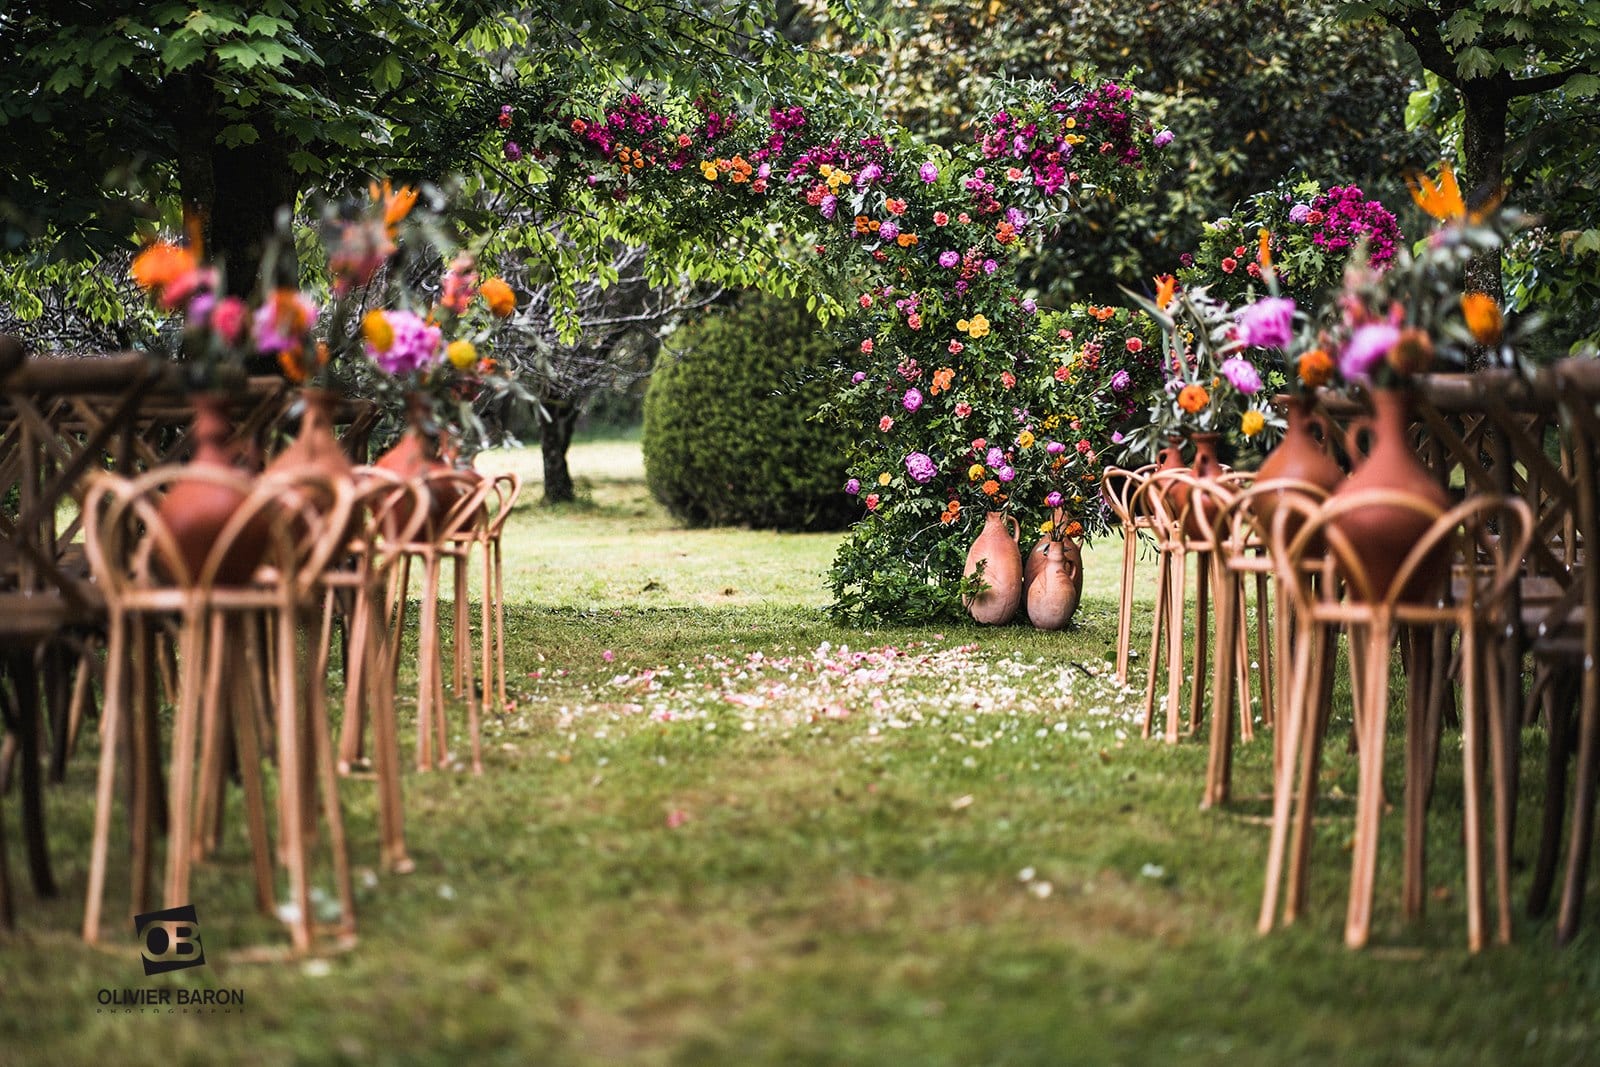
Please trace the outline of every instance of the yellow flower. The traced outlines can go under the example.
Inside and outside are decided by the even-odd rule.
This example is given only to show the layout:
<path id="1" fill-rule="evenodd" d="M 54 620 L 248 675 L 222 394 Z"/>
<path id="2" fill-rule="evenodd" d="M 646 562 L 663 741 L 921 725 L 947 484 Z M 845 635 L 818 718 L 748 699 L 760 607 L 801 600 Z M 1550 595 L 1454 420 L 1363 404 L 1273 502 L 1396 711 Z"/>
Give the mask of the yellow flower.
<path id="1" fill-rule="evenodd" d="M 1017 441 L 1020 448 L 1026 449 L 1031 447 L 1035 442 L 1035 436 L 1031 431 L 1025 430 L 1019 434 Z"/>
<path id="2" fill-rule="evenodd" d="M 969 480 L 973 481 L 977 481 L 984 477 L 985 469 L 982 464 L 973 464 L 968 471 Z"/>
<path id="3" fill-rule="evenodd" d="M 714 162 L 710 161 L 701 161 L 700 168 L 706 181 L 716 181 L 718 178 L 718 170 Z"/>
<path id="4" fill-rule="evenodd" d="M 887 472 L 882 472 L 878 478 L 878 484 L 881 486 L 889 486 L 891 479 L 891 475 Z"/>
<path id="5" fill-rule="evenodd" d="M 394 342 L 394 331 L 385 314 L 380 310 L 371 310 L 362 318 L 362 332 L 368 346 L 378 352 L 387 352 Z"/>
<path id="6" fill-rule="evenodd" d="M 1265 418 L 1260 411 L 1252 409 L 1244 412 L 1241 418 L 1240 429 L 1242 434 L 1247 437 L 1252 437 L 1261 432 L 1265 425 Z"/>
<path id="7" fill-rule="evenodd" d="M 972 338 L 977 339 L 984 337 L 990 332 L 990 324 L 986 317 L 980 314 L 973 317 L 967 328 L 969 333 Z"/>
<path id="8" fill-rule="evenodd" d="M 958 319 L 957 327 L 958 331 L 965 332 L 969 329 L 970 321 L 964 318 L 959 320 Z"/>
<path id="9" fill-rule="evenodd" d="M 1039 527 L 1039 532 L 1042 534 L 1047 534 L 1051 533 L 1054 525 L 1052 520 L 1044 520 Z"/>
<path id="10" fill-rule="evenodd" d="M 461 338 L 450 343 L 446 349 L 446 356 L 450 363 L 459 370 L 467 370 L 476 362 L 477 354 L 475 347 L 471 342 Z"/>

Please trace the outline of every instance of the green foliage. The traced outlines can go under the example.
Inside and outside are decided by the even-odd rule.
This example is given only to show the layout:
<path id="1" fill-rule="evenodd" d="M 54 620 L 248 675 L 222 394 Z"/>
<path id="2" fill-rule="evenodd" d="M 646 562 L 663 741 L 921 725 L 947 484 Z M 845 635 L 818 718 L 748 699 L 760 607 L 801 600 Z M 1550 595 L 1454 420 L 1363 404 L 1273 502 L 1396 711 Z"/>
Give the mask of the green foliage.
<path id="1" fill-rule="evenodd" d="M 810 372 L 830 359 L 834 349 L 800 301 L 751 292 L 673 335 L 659 360 L 645 400 L 643 444 L 650 490 L 681 520 L 695 526 L 736 525 L 793 530 L 838 529 L 856 510 L 842 490 L 851 428 L 820 422 L 812 416 L 831 391 L 831 382 Z"/>

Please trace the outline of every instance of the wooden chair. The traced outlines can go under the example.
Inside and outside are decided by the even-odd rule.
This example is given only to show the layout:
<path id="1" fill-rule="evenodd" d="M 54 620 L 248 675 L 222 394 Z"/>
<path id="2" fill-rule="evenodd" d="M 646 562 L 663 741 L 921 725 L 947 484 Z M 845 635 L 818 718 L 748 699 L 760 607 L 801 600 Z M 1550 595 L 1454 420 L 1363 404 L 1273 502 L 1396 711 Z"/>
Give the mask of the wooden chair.
<path id="1" fill-rule="evenodd" d="M 380 861 L 386 869 L 406 874 L 415 868 L 405 845 L 398 739 L 398 722 L 394 698 L 393 649 L 383 614 L 384 596 L 391 574 L 400 557 L 398 546 L 415 542 L 428 519 L 430 507 L 425 484 L 408 481 L 382 468 L 364 467 L 354 471 L 356 490 L 354 508 L 362 527 L 345 549 L 345 565 L 322 574 L 324 611 L 317 656 L 316 677 L 327 676 L 336 614 L 343 603 L 348 635 L 344 659 L 344 714 L 339 746 L 338 773 L 346 775 L 364 762 L 366 726 L 370 718 L 373 730 L 373 765 L 378 785 Z"/>
<path id="2" fill-rule="evenodd" d="M 1150 660 L 1147 671 L 1142 734 L 1152 736 L 1157 682 L 1163 657 L 1167 667 L 1167 689 L 1165 701 L 1165 739 L 1169 744 L 1179 741 L 1184 665 L 1184 635 L 1188 556 L 1196 555 L 1195 641 L 1190 664 L 1191 686 L 1187 735 L 1197 731 L 1204 707 L 1209 646 L 1210 593 L 1216 542 L 1212 523 L 1236 494 L 1233 481 L 1197 478 L 1190 470 L 1154 471 L 1135 491 L 1130 501 L 1133 514 L 1149 513 L 1158 555 L 1156 609 L 1153 615 Z M 1248 651 L 1236 640 L 1233 647 L 1220 651 L 1220 658 L 1242 674 L 1240 692 L 1248 708 Z"/>
<path id="3" fill-rule="evenodd" d="M 1123 540 L 1116 654 L 1116 681 L 1126 686 L 1131 649 L 1133 604 L 1136 589 L 1135 574 L 1140 538 L 1148 535 L 1154 519 L 1150 514 L 1136 512 L 1133 507 L 1133 497 L 1143 483 L 1158 468 L 1152 463 L 1133 470 L 1111 467 L 1103 472 L 1101 480 L 1102 497 L 1117 519 Z"/>
<path id="4" fill-rule="evenodd" d="M 1424 500 L 1388 490 L 1332 498 L 1324 505 L 1291 496 L 1277 503 L 1272 530 L 1273 557 L 1281 583 L 1294 601 L 1298 628 L 1292 676 L 1280 723 L 1284 754 L 1275 781 L 1273 820 L 1259 928 L 1265 933 L 1274 925 L 1287 850 L 1292 876 L 1284 922 L 1292 922 L 1303 904 L 1310 821 L 1327 707 L 1320 706 L 1329 627 L 1343 626 L 1351 633 L 1359 775 L 1355 834 L 1345 939 L 1351 948 L 1365 945 L 1369 937 L 1383 791 L 1382 777 L 1388 709 L 1390 651 L 1400 626 L 1449 628 L 1460 635 L 1468 941 L 1473 952 L 1483 947 L 1485 926 L 1480 813 L 1481 738 L 1486 715 L 1496 791 L 1496 871 L 1501 941 L 1509 940 L 1509 831 L 1501 798 L 1512 787 L 1508 748 L 1501 725 L 1508 711 L 1494 682 L 1507 605 L 1534 527 L 1531 512 L 1521 499 L 1480 495 L 1444 512 Z M 1425 814 L 1440 723 L 1429 708 L 1407 708 L 1405 910 L 1414 919 L 1422 911 Z M 1387 590 L 1376 589 L 1337 520 L 1351 511 L 1374 505 L 1409 509 L 1428 517 L 1432 525 L 1411 549 Z M 1404 592 L 1446 552 L 1454 562 L 1430 590 L 1407 600 Z M 1296 751 L 1303 780 L 1298 813 L 1294 811 Z"/>
<path id="5" fill-rule="evenodd" d="M 318 577 L 342 545 L 351 520 L 352 487 L 311 476 L 277 476 L 250 483 L 229 470 L 168 466 L 130 480 L 102 473 L 92 480 L 85 506 L 88 557 L 106 596 L 109 622 L 107 683 L 84 933 L 90 943 L 99 939 L 116 771 L 128 701 L 128 673 L 134 674 L 133 736 L 155 737 L 153 648 L 147 638 L 152 620 L 165 616 L 179 619 L 179 674 L 170 763 L 166 905 L 188 903 L 190 866 L 206 844 L 205 818 L 220 800 L 226 745 L 230 733 L 243 783 L 258 902 L 267 914 L 276 914 L 259 731 L 251 674 L 268 668 L 251 660 L 250 626 L 272 622 L 271 667 L 278 684 L 269 722 L 276 736 L 279 845 L 289 878 L 287 921 L 296 952 L 310 949 L 314 931 L 309 879 L 315 806 L 319 791 L 342 916 L 336 932 L 344 939 L 354 935 L 354 898 L 326 714 L 302 692 L 313 680 L 296 653 L 300 622 L 317 601 Z M 190 573 L 157 509 L 160 498 L 173 483 L 195 478 L 238 488 L 247 497 L 218 536 L 198 573 Z M 160 825 L 151 816 L 151 795 L 159 778 L 159 757 L 153 744 L 135 744 L 131 772 L 134 911 L 144 908 L 153 837 Z M 249 531 L 265 531 L 266 553 L 253 579 L 239 586 L 218 584 L 218 571 Z M 195 789 L 197 739 L 199 797 Z"/>
<path id="6" fill-rule="evenodd" d="M 1215 585 L 1218 591 L 1216 622 L 1219 648 L 1236 648 L 1235 664 L 1248 664 L 1249 642 L 1244 616 L 1244 586 L 1253 579 L 1257 616 L 1255 657 L 1260 666 L 1263 724 L 1275 725 L 1288 671 L 1288 651 L 1292 622 L 1291 602 L 1276 579 L 1270 551 L 1270 532 L 1263 520 L 1263 502 L 1274 503 L 1285 494 L 1299 494 L 1318 502 L 1326 497 L 1326 490 L 1313 483 L 1284 478 L 1250 484 L 1222 503 L 1213 522 Z M 1231 669 L 1227 656 L 1217 656 L 1213 665 L 1212 692 L 1212 733 L 1202 808 L 1224 805 L 1231 800 L 1232 755 L 1235 736 L 1233 713 L 1236 691 L 1244 697 L 1239 703 L 1238 736 L 1248 743 L 1254 736 L 1246 672 Z M 1274 732 L 1274 773 L 1283 758 L 1280 732 Z"/>
<path id="7" fill-rule="evenodd" d="M 472 546 L 478 543 L 478 529 L 486 522 L 485 500 L 494 483 L 471 472 L 449 470 L 428 475 L 425 486 L 434 505 L 419 537 L 395 546 L 401 560 L 391 587 L 389 617 L 394 621 L 391 632 L 396 635 L 391 674 L 398 670 L 400 638 L 404 628 L 412 559 L 420 561 L 423 579 L 418 630 L 419 647 L 417 769 L 423 771 L 450 764 L 446 721 L 442 657 L 438 629 L 438 603 L 442 565 L 447 558 L 457 566 L 457 650 L 469 641 L 464 614 L 465 559 Z M 471 677 L 470 658 L 457 658 L 463 674 L 457 689 L 467 702 L 473 773 L 482 774 L 479 703 Z M 441 500 L 449 503 L 442 509 L 437 505 Z"/>
<path id="8" fill-rule="evenodd" d="M 502 539 L 505 526 L 520 496 L 523 481 L 518 474 L 505 472 L 489 478 L 490 490 L 486 497 L 486 506 L 493 502 L 485 523 L 480 526 L 484 565 L 481 637 L 482 659 L 480 675 L 483 679 L 485 707 L 492 692 L 500 713 L 504 714 L 509 708 L 506 682 Z M 491 668 L 494 680 L 491 688 Z"/>

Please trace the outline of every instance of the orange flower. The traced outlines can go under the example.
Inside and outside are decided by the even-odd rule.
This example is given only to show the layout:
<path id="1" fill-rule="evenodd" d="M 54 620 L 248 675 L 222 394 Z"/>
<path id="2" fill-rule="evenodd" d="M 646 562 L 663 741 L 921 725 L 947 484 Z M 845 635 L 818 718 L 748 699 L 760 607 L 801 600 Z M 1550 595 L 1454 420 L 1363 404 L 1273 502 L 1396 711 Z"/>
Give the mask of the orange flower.
<path id="1" fill-rule="evenodd" d="M 286 379 L 295 384 L 302 384 L 309 378 L 309 368 L 304 364 L 302 349 L 296 348 L 281 350 L 278 354 L 278 363 Z"/>
<path id="2" fill-rule="evenodd" d="M 1075 537 L 1080 535 L 1083 531 L 1082 523 L 1075 520 L 1068 523 L 1062 532 L 1065 537 Z"/>
<path id="3" fill-rule="evenodd" d="M 157 292 L 197 267 L 196 258 L 188 249 L 163 241 L 157 241 L 149 245 L 134 258 L 131 267 L 132 278 L 143 289 Z"/>
<path id="4" fill-rule="evenodd" d="M 1098 307 L 1091 304 L 1088 309 L 1090 313 L 1097 321 L 1104 322 L 1114 317 L 1117 310 L 1115 307 L 1109 306 Z"/>
<path id="5" fill-rule="evenodd" d="M 867 216 L 861 215 L 857 215 L 854 220 L 855 232 L 858 234 L 864 234 L 868 232 L 869 220 Z"/>
<path id="6" fill-rule="evenodd" d="M 1005 245 L 1017 240 L 1017 235 L 1015 227 L 1009 222 L 1003 221 L 997 225 L 996 232 L 996 238 L 998 244 Z"/>
<path id="7" fill-rule="evenodd" d="M 419 195 L 417 190 L 408 186 L 402 186 L 397 190 L 393 189 L 389 180 L 385 178 L 381 186 L 374 182 L 369 184 L 369 196 L 375 202 L 381 202 L 384 207 L 384 224 L 387 233 L 392 237 L 395 229 L 401 221 L 405 219 L 415 205 Z"/>
<path id="8" fill-rule="evenodd" d="M 1500 342 L 1503 330 L 1503 318 L 1501 310 L 1495 300 L 1484 292 L 1468 292 L 1461 297 L 1461 307 L 1469 330 L 1474 338 L 1480 345 L 1493 346 Z"/>
<path id="9" fill-rule="evenodd" d="M 993 479 L 989 479 L 982 484 L 981 489 L 986 495 L 993 496 L 999 492 L 1000 487 L 998 482 Z"/>
<path id="10" fill-rule="evenodd" d="M 1271 247 L 1271 234 L 1267 228 L 1263 227 L 1259 230 L 1258 239 L 1258 260 L 1262 270 L 1271 270 L 1272 266 Z"/>
<path id="11" fill-rule="evenodd" d="M 1297 373 L 1302 383 L 1309 388 L 1316 388 L 1327 384 L 1332 378 L 1335 367 L 1334 360 L 1328 352 L 1320 348 L 1308 351 L 1300 356 L 1297 363 Z"/>
<path id="12" fill-rule="evenodd" d="M 917 234 L 902 233 L 897 236 L 897 244 L 901 247 L 909 247 L 917 244 L 919 240 Z"/>
<path id="13" fill-rule="evenodd" d="M 950 389 L 955 375 L 954 369 L 948 368 L 941 368 L 935 371 L 930 388 L 930 394 L 936 396 L 942 392 Z"/>
<path id="14" fill-rule="evenodd" d="M 1191 414 L 1197 413 L 1209 403 L 1209 395 L 1205 388 L 1197 384 L 1191 384 L 1184 387 L 1178 395 L 1178 405 L 1185 411 Z"/>
<path id="15" fill-rule="evenodd" d="M 1479 223 L 1498 207 L 1504 195 L 1503 183 L 1476 209 L 1468 210 L 1451 165 L 1441 161 L 1438 181 L 1430 180 L 1425 174 L 1417 173 L 1408 176 L 1406 180 L 1415 201 L 1425 212 L 1435 219 L 1444 222 L 1455 222 L 1464 218 L 1474 224 Z"/>
<path id="16" fill-rule="evenodd" d="M 1164 274 L 1156 277 L 1156 295 L 1155 302 L 1158 308 L 1163 310 L 1171 303 L 1175 296 L 1177 288 L 1177 279 L 1172 274 Z"/>
<path id="17" fill-rule="evenodd" d="M 483 282 L 479 290 L 492 314 L 501 318 L 509 317 L 515 310 L 517 303 L 515 293 L 505 281 L 498 277 L 492 277 Z"/>

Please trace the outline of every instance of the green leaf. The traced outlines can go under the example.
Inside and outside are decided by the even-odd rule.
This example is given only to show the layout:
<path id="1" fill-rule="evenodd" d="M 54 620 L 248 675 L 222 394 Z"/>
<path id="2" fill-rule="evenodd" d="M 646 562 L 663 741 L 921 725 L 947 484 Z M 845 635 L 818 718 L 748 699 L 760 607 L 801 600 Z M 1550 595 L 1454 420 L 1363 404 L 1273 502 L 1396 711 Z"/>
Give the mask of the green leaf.
<path id="1" fill-rule="evenodd" d="M 1458 73 L 1463 77 L 1469 79 L 1491 77 L 1499 68 L 1495 56 L 1486 49 L 1479 47 L 1471 47 L 1462 51 L 1457 57 L 1456 62 Z"/>

